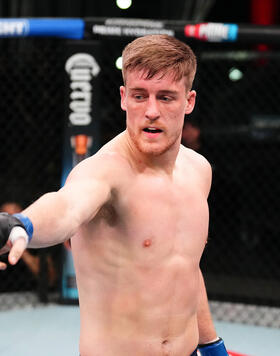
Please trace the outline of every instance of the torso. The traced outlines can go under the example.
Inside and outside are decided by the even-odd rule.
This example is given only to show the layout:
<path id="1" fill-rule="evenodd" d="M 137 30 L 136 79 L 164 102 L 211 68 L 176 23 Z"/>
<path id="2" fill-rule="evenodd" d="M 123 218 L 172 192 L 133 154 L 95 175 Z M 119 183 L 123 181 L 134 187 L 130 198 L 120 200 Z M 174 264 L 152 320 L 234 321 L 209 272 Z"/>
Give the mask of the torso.
<path id="1" fill-rule="evenodd" d="M 184 149 L 179 155 L 173 175 L 156 174 L 150 170 L 137 171 L 128 163 L 122 163 L 122 175 L 117 177 L 111 201 L 101 208 L 94 220 L 87 226 L 82 227 L 78 233 L 72 240 L 72 246 L 79 292 L 81 323 L 80 351 L 82 356 L 121 356 L 125 355 L 144 356 L 189 356 L 198 344 L 198 333 L 196 317 L 199 283 L 199 262 L 206 242 L 208 230 L 208 217 L 207 194 L 197 159 L 190 150 Z"/>

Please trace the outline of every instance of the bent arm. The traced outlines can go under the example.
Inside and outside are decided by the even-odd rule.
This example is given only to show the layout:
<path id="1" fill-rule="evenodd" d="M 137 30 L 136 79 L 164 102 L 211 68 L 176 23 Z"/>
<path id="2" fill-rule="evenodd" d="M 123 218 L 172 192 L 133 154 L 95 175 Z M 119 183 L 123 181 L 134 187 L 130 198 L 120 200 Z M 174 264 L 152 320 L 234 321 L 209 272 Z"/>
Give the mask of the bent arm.
<path id="1" fill-rule="evenodd" d="M 23 211 L 21 215 L 32 227 L 33 237 L 28 246 L 34 248 L 45 247 L 61 243 L 68 239 L 76 233 L 80 226 L 89 222 L 96 215 L 99 210 L 111 197 L 111 187 L 112 183 L 111 179 L 110 170 L 101 162 L 105 159 L 92 157 L 82 162 L 72 170 L 64 187 L 57 192 L 47 193 L 40 198 Z M 12 239 L 13 231 L 13 226 L 22 225 L 15 217 L 9 216 L 6 221 L 2 221 L 1 239 L 7 243 L 1 248 L 0 246 L 0 255 L 9 251 L 9 263 L 16 264 L 27 246 L 28 238 L 25 225 L 23 222 L 23 227 L 26 231 L 20 232 Z M 0 262 L 0 269 L 6 269 L 6 264 Z"/>

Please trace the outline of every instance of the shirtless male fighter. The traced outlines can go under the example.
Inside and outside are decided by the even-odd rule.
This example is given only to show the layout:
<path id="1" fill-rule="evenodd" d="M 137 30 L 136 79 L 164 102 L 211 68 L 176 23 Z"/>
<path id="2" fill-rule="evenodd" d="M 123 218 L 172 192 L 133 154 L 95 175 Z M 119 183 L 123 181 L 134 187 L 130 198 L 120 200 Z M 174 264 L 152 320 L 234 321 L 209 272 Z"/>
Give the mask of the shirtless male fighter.
<path id="1" fill-rule="evenodd" d="M 28 241 L 28 247 L 39 248 L 61 243 L 71 238 L 71 242 L 79 294 L 81 324 L 80 341 L 81 356 L 185 356 L 196 355 L 197 345 L 202 356 L 226 356 L 227 352 L 222 339 L 218 338 L 211 320 L 204 284 L 199 265 L 207 239 L 209 218 L 207 200 L 211 182 L 211 167 L 204 157 L 180 144 L 185 114 L 191 114 L 195 104 L 196 92 L 191 89 L 196 69 L 196 59 L 191 49 L 181 41 L 165 35 L 152 35 L 138 38 L 126 46 L 123 53 L 123 73 L 124 85 L 120 88 L 121 108 L 126 111 L 127 125 L 126 130 L 109 142 L 94 155 L 78 164 L 71 172 L 64 187 L 57 192 L 47 193 L 18 215 L 0 214 L 0 230 L 1 254 L 10 250 L 8 263 L 15 264 L 25 249 Z"/>

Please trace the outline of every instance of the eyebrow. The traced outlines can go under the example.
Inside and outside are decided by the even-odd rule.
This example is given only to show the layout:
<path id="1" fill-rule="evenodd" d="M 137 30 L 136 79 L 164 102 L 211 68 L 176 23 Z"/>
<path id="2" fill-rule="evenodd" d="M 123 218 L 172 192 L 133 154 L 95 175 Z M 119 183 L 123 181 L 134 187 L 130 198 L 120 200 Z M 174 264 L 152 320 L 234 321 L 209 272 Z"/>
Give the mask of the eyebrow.
<path id="1" fill-rule="evenodd" d="M 167 90 L 160 90 L 158 93 L 158 94 L 163 95 L 177 95 L 178 93 L 178 91 L 169 90 L 165 89 Z M 148 91 L 144 88 L 139 87 L 136 87 L 128 89 L 132 92 L 144 92 Z"/>
<path id="2" fill-rule="evenodd" d="M 159 93 L 165 95 L 177 95 L 178 93 L 178 91 L 168 90 L 160 90 Z"/>
<path id="3" fill-rule="evenodd" d="M 135 87 L 131 88 L 127 88 L 131 91 L 146 91 L 146 89 L 139 87 Z"/>

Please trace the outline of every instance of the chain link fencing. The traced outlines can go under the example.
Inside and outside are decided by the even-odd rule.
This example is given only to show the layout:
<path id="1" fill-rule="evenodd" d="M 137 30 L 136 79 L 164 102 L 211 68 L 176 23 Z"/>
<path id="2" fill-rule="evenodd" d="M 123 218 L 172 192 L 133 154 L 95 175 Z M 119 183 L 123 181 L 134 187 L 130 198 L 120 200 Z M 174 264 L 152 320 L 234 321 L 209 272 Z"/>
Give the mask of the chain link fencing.
<path id="1" fill-rule="evenodd" d="M 0 105 L 1 118 L 0 127 L 0 140 L 1 144 L 0 157 L 0 183 L 2 188 L 0 195 L 0 205 L 10 202 L 15 202 L 23 208 L 27 206 L 46 192 L 58 189 L 61 173 L 61 157 L 64 122 L 64 77 L 58 73 L 63 73 L 63 41 L 47 39 L 0 39 L 1 52 L 0 59 L 0 76 L 1 80 L 0 93 L 1 98 Z M 10 307 L 15 304 L 24 305 L 30 301 L 30 296 L 23 293 L 33 291 L 44 302 L 47 298 L 47 291 L 59 288 L 59 268 L 60 246 L 40 250 L 28 249 L 26 254 L 15 267 L 8 266 L 6 271 L 1 272 L 0 292 L 2 300 L 2 307 Z M 54 268 L 57 272 L 55 276 L 48 276 Z"/>
<path id="2" fill-rule="evenodd" d="M 208 159 L 213 168 L 213 184 L 209 199 L 210 215 L 209 239 L 201 262 L 214 316 L 218 319 L 251 323 L 258 325 L 279 326 L 279 312 L 280 296 L 278 258 L 280 227 L 278 215 L 279 211 L 280 169 L 278 156 L 280 132 L 280 95 L 277 82 L 280 70 L 279 52 L 276 48 L 261 52 L 250 48 L 226 45 L 206 45 L 193 43 L 193 47 L 198 57 L 198 71 L 194 86 L 197 91 L 197 103 L 194 111 L 187 120 L 197 128 L 199 144 L 196 149 Z M 46 192 L 59 189 L 61 180 L 62 153 L 65 113 L 64 53 L 66 41 L 55 39 L 4 39 L 0 40 L 1 118 L 0 183 L 2 187 L 0 195 L 0 204 L 9 201 L 16 201 L 24 207 Z M 61 251 L 59 247 L 29 252 L 39 260 L 39 272 L 35 275 L 23 260 L 14 268 L 8 267 L 7 271 L 1 273 L 0 297 L 2 309 L 30 303 L 30 294 L 39 296 L 39 300 L 44 301 L 53 293 L 59 295 L 60 285 Z M 121 73 L 114 65 L 128 39 L 101 39 L 100 103 L 100 136 L 102 145 L 125 128 L 125 114 L 120 110 L 119 87 L 122 82 Z M 50 265 L 56 270 L 55 282 L 50 283 Z"/>
<path id="3" fill-rule="evenodd" d="M 210 221 L 209 242 L 205 252 L 203 263 L 209 283 L 209 293 L 215 298 L 252 303 L 278 305 L 280 299 L 278 257 L 280 225 L 278 216 L 280 207 L 278 197 L 280 189 L 279 183 L 280 173 L 279 164 L 280 112 L 279 103 L 280 95 L 276 85 L 279 71 L 279 53 L 275 51 L 266 52 L 246 51 L 201 52 L 198 82 L 199 93 L 198 110 L 195 114 L 201 126 L 202 150 L 212 165 L 213 171 L 213 185 L 209 200 L 210 208 Z M 239 80 L 233 80 L 230 76 L 233 71 L 239 71 Z"/>

